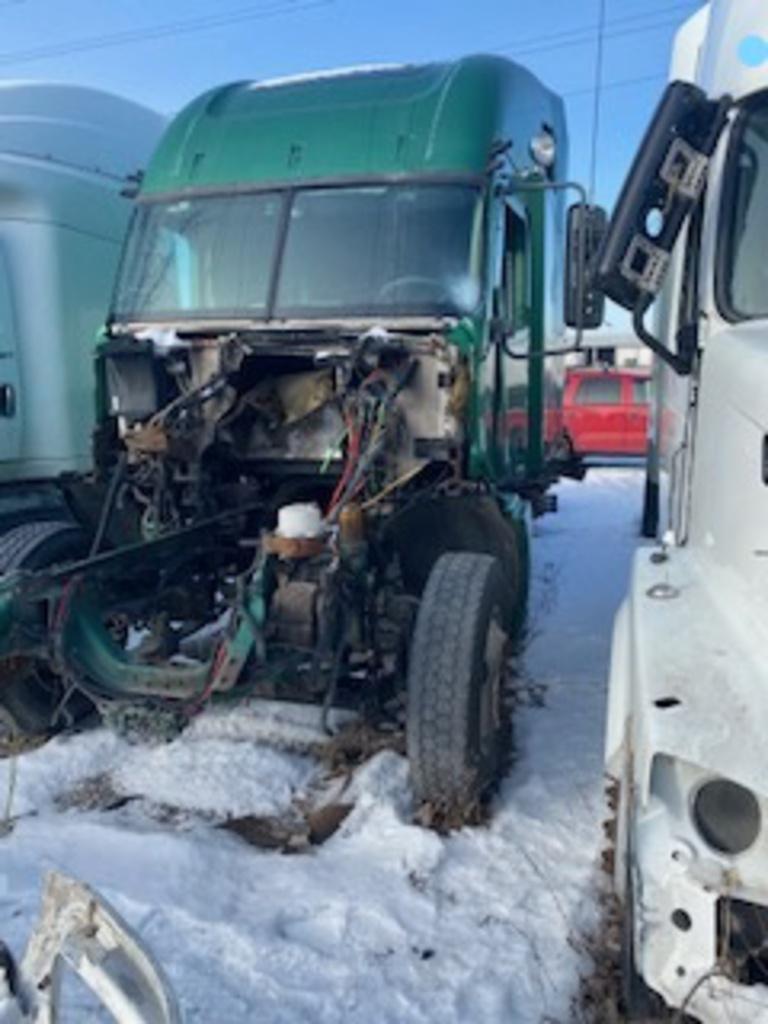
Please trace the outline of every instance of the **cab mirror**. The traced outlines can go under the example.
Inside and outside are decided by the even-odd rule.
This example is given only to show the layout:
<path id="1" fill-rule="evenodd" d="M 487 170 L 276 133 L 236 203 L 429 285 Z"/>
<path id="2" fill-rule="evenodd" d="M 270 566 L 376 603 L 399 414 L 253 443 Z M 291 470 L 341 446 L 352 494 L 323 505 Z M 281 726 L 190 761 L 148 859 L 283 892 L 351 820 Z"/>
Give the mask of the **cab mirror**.
<path id="1" fill-rule="evenodd" d="M 706 185 L 709 160 L 715 148 L 731 104 L 730 97 L 713 103 L 699 87 L 676 81 L 668 87 L 648 129 L 621 193 L 597 261 L 596 282 L 607 296 L 628 310 L 637 311 L 640 306 L 648 307 L 661 289 L 675 244 L 690 212 L 701 196 Z"/>
<path id="2" fill-rule="evenodd" d="M 605 294 L 595 286 L 594 272 L 596 258 L 600 249 L 607 229 L 608 219 L 606 211 L 600 207 L 577 203 L 569 208 L 567 220 L 567 246 L 565 268 L 565 300 L 564 319 L 568 327 L 584 330 L 593 330 L 602 326 L 605 313 Z"/>

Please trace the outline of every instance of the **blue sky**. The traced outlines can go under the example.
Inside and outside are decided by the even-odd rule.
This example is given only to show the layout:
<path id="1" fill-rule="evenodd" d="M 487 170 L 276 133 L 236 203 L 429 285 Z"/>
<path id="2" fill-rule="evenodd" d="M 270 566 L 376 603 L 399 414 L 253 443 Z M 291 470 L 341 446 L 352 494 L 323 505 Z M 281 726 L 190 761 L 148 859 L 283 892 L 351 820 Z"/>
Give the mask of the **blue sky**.
<path id="1" fill-rule="evenodd" d="M 587 182 L 593 106 L 595 35 L 600 0 L 249 0 L 0 0 L 0 74 L 9 78 L 39 78 L 92 85 L 120 93 L 169 113 L 209 86 L 229 80 L 271 76 L 341 65 L 389 61 L 419 62 L 477 52 L 501 52 L 527 65 L 555 90 L 566 96 L 570 123 L 573 176 Z M 597 198 L 610 204 L 664 82 L 675 25 L 700 5 L 694 0 L 607 0 L 607 31 Z M 230 24 L 210 25 L 210 21 L 235 18 Z M 198 32 L 187 29 L 207 18 Z M 158 32 L 156 38 L 136 38 L 152 31 Z M 122 45 L 110 45 L 120 35 Z"/>

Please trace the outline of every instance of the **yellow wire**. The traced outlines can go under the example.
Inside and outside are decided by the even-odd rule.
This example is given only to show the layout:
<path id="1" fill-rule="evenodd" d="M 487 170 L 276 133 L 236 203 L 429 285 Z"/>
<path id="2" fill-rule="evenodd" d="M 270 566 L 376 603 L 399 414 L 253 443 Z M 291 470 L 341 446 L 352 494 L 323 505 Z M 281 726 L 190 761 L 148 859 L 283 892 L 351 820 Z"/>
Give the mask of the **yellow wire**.
<path id="1" fill-rule="evenodd" d="M 418 474 L 422 470 L 423 466 L 419 465 L 408 471 L 382 489 L 379 493 L 362 504 L 362 508 L 365 512 L 374 506 L 395 490 L 408 482 Z"/>

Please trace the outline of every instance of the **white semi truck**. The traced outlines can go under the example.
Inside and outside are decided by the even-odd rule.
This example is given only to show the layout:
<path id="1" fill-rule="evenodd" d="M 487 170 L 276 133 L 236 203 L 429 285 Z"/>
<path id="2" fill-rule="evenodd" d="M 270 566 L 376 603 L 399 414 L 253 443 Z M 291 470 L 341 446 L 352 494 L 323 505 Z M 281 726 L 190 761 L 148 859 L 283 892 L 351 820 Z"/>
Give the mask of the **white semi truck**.
<path id="1" fill-rule="evenodd" d="M 53 483 L 65 474 L 86 471 L 91 463 L 91 438 L 95 417 L 94 348 L 109 298 L 132 204 L 124 194 L 129 177 L 143 167 L 166 124 L 161 116 L 137 104 L 94 89 L 46 83 L 0 82 L 0 533 L 18 523 L 61 517 L 62 501 Z"/>
<path id="2" fill-rule="evenodd" d="M 87 471 L 91 464 L 91 437 L 95 419 L 94 348 L 111 289 L 132 204 L 125 193 L 133 175 L 144 165 L 165 125 L 164 118 L 132 102 L 93 89 L 41 83 L 0 82 L 0 533 L 21 523 L 43 532 L 57 526 L 48 539 L 55 543 L 68 513 L 60 487 L 67 475 Z M 115 1019 L 173 1023 L 180 1020 L 175 1000 L 158 965 L 114 912 L 84 886 L 55 875 L 46 884 L 42 918 L 21 961 L 17 963 L 0 940 L 0 1020 L 5 1024 L 42 1024 L 57 1018 L 63 969 L 67 965 L 77 972 Z"/>
<path id="3" fill-rule="evenodd" d="M 764 0 L 712 0 L 680 31 L 673 61 L 673 80 L 657 112 L 623 190 L 602 253 L 599 275 L 605 291 L 633 312 L 637 333 L 657 354 L 657 403 L 652 443 L 654 458 L 645 522 L 657 520 L 660 546 L 639 549 L 629 593 L 615 624 L 606 743 L 607 770 L 618 784 L 616 887 L 624 906 L 624 999 L 628 1020 L 653 1019 L 664 1005 L 675 1009 L 674 1020 L 695 1019 L 711 1024 L 757 1024 L 768 1019 L 768 457 L 768 6 Z"/>

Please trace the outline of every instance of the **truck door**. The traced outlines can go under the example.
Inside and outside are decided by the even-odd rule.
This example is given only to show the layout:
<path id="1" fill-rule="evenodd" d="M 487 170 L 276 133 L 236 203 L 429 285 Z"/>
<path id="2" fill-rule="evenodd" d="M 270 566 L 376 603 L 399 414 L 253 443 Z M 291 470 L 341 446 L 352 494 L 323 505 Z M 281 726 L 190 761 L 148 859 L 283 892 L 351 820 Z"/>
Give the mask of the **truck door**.
<path id="1" fill-rule="evenodd" d="M 580 380 L 574 398 L 572 431 L 578 451 L 588 454 L 619 454 L 624 451 L 626 428 L 624 413 L 622 406 L 622 377 L 614 373 L 584 375 Z"/>
<path id="2" fill-rule="evenodd" d="M 0 245 L 0 462 L 13 461 L 19 457 L 21 442 L 21 427 L 19 403 L 19 392 L 18 341 L 13 294 L 7 258 L 4 250 Z"/>
<path id="3" fill-rule="evenodd" d="M 529 362 L 525 359 L 515 359 L 509 353 L 527 354 L 530 348 L 531 286 L 531 254 L 529 225 L 525 207 L 511 199 L 505 206 L 505 236 L 501 285 L 502 307 L 501 313 L 505 327 L 506 344 L 499 355 L 497 399 L 498 403 L 497 428 L 497 443 L 509 470 L 523 472 L 529 444 Z"/>

